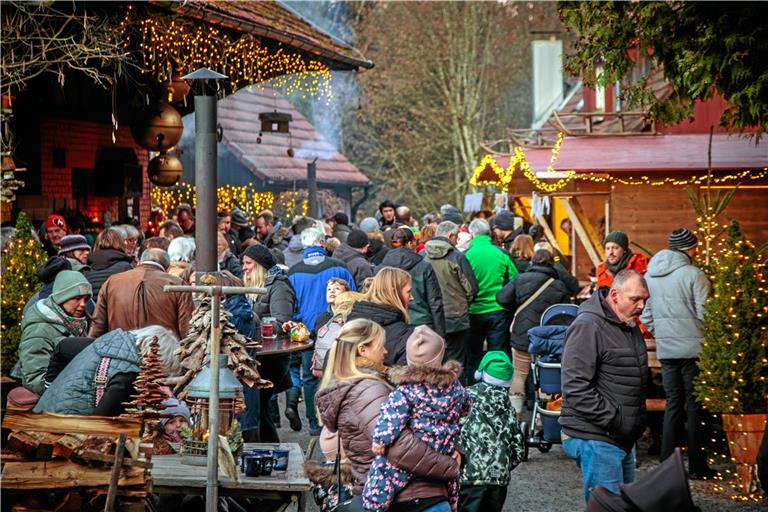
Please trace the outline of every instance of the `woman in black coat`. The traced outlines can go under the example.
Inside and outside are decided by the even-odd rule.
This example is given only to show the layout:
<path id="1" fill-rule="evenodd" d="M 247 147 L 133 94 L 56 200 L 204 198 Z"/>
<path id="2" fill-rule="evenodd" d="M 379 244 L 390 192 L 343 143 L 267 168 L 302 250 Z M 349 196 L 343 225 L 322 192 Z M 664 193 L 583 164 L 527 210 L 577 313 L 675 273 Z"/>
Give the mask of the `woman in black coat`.
<path id="1" fill-rule="evenodd" d="M 88 264 L 91 270 L 83 273 L 93 288 L 93 299 L 96 300 L 101 287 L 108 278 L 115 274 L 132 269 L 132 257 L 125 252 L 125 239 L 117 229 L 110 228 L 99 233 L 94 244 L 94 251 L 89 255 Z"/>
<path id="2" fill-rule="evenodd" d="M 291 384 L 289 369 L 290 356 L 286 354 L 260 357 L 260 372 L 263 378 L 272 381 L 273 387 L 268 389 L 254 390 L 244 386 L 246 407 L 247 411 L 242 422 L 243 437 L 246 442 L 280 443 L 276 428 L 275 419 L 279 420 L 279 411 L 276 415 L 277 401 L 272 399 L 273 396 L 290 388 Z M 243 270 L 246 275 L 250 275 L 256 265 L 260 265 L 267 275 L 263 287 L 267 289 L 267 293 L 258 295 L 253 305 L 254 314 L 260 319 L 273 316 L 279 326 L 291 320 L 295 303 L 295 293 L 286 273 L 277 265 L 273 255 L 263 244 L 248 246 L 243 255 Z"/>
<path id="3" fill-rule="evenodd" d="M 382 326 L 385 331 L 385 346 L 388 352 L 384 361 L 385 366 L 407 365 L 406 356 L 406 343 L 408 338 L 413 331 L 414 327 L 409 325 L 408 305 L 412 299 L 411 290 L 411 277 L 407 271 L 391 267 L 383 267 L 375 276 L 366 295 L 366 299 L 356 302 L 348 316 L 347 321 L 359 318 L 364 318 L 372 320 Z"/>
<path id="4" fill-rule="evenodd" d="M 510 340 L 513 351 L 515 372 L 510 392 L 513 405 L 520 413 L 524 399 L 525 381 L 530 369 L 531 357 L 528 351 L 528 330 L 539 325 L 541 317 L 545 310 L 552 305 L 567 302 L 570 294 L 564 282 L 558 279 L 558 273 L 553 267 L 554 262 L 551 254 L 545 250 L 537 250 L 534 254 L 529 268 L 503 287 L 496 295 L 498 303 L 514 314 Z M 519 309 L 540 290 L 542 291 L 529 303 L 524 308 Z"/>

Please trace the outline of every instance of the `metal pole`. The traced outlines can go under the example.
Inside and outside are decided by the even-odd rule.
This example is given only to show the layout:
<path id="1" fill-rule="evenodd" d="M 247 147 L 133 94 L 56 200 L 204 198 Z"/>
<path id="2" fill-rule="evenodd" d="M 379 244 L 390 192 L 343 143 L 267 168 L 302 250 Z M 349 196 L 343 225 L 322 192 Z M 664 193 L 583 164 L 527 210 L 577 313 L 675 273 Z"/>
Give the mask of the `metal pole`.
<path id="1" fill-rule="evenodd" d="M 211 370 L 210 377 L 209 416 L 208 423 L 209 431 L 207 451 L 206 508 L 206 512 L 216 512 L 218 508 L 218 483 L 219 409 L 219 375 L 220 313 L 221 288 L 215 287 L 212 299 L 212 312 L 211 341 L 209 345 Z"/>
<path id="2" fill-rule="evenodd" d="M 308 199 L 308 215 L 313 218 L 318 217 L 317 202 L 317 191 L 316 168 L 317 157 L 313 161 L 307 164 L 307 177 Z"/>
<path id="3" fill-rule="evenodd" d="M 215 242 L 217 238 L 217 226 L 216 222 L 217 206 L 217 139 L 216 128 L 217 122 L 216 95 L 196 95 L 195 100 L 195 174 L 196 196 L 196 263 L 198 272 L 217 272 L 217 247 Z"/>

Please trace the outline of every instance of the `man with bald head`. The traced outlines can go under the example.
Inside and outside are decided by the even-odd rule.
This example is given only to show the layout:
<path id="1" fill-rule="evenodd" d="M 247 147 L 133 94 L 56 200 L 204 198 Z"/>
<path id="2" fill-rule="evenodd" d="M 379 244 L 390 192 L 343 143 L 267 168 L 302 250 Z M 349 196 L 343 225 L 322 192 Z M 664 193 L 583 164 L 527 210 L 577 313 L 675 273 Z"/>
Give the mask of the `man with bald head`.
<path id="1" fill-rule="evenodd" d="M 398 206 L 395 211 L 396 221 L 397 223 L 405 225 L 409 227 L 418 227 L 416 222 L 412 217 L 411 211 L 409 207 L 405 206 Z"/>
<path id="2" fill-rule="evenodd" d="M 648 288 L 643 276 L 637 271 L 626 269 L 617 273 L 610 288 L 601 288 L 580 306 L 577 317 L 567 330 L 562 358 L 562 384 L 563 398 L 560 422 L 562 429 L 563 448 L 567 455 L 576 460 L 582 472 L 585 499 L 589 501 L 590 492 L 599 485 L 614 493 L 619 494 L 619 484 L 633 482 L 635 475 L 635 443 L 646 427 L 645 402 L 647 379 L 647 356 L 644 340 L 637 321 L 649 297 Z"/>

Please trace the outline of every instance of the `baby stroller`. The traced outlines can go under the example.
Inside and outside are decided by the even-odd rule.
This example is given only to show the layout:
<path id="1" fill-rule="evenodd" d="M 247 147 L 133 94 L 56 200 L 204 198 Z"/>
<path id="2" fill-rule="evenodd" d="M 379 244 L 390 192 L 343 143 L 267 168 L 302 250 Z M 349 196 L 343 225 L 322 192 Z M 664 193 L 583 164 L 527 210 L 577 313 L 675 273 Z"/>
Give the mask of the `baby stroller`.
<path id="1" fill-rule="evenodd" d="M 521 427 L 526 441 L 522 460 L 527 460 L 529 447 L 535 447 L 542 453 L 548 452 L 553 444 L 558 444 L 562 441 L 559 422 L 561 386 L 561 358 L 566 329 L 576 317 L 578 306 L 573 304 L 556 304 L 548 308 L 542 315 L 539 327 L 534 327 L 528 331 L 529 341 L 529 352 L 532 357 L 532 374 L 536 391 L 530 424 L 521 423 Z"/>

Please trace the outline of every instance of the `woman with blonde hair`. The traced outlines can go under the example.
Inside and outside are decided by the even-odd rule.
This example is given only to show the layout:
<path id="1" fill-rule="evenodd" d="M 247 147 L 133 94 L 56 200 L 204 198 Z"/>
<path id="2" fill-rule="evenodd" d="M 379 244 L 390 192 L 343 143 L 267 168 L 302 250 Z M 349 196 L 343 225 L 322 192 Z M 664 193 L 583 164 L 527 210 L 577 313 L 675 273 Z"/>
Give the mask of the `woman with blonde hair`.
<path id="1" fill-rule="evenodd" d="M 384 267 L 374 277 L 372 282 L 363 299 L 354 304 L 348 316 L 348 320 L 359 318 L 365 318 L 373 320 L 384 328 L 386 339 L 385 343 L 388 354 L 384 362 L 389 365 L 406 365 L 406 356 L 405 351 L 407 339 L 413 331 L 413 327 L 408 325 L 409 320 L 408 306 L 413 299 L 411 292 L 412 285 L 410 274 L 403 270 L 391 267 Z"/>
<path id="2" fill-rule="evenodd" d="M 327 365 L 316 396 L 316 403 L 323 423 L 327 431 L 340 435 L 342 448 L 349 460 L 355 494 L 360 494 L 365 483 L 374 455 L 371 449 L 373 430 L 378 420 L 381 405 L 394 388 L 385 380 L 383 364 L 387 355 L 384 339 L 384 328 L 369 319 L 356 319 L 346 322 L 328 354 Z M 447 492 L 446 482 L 458 476 L 458 465 L 455 459 L 431 449 L 416 437 L 410 429 L 405 429 L 401 435 L 387 451 L 387 460 L 414 475 L 406 486 L 395 498 L 398 506 L 404 507 L 415 506 L 414 510 L 443 510 L 439 506 L 447 503 Z"/>

